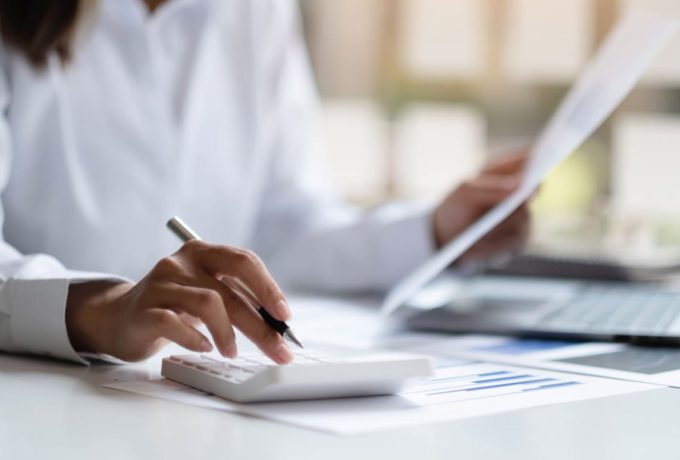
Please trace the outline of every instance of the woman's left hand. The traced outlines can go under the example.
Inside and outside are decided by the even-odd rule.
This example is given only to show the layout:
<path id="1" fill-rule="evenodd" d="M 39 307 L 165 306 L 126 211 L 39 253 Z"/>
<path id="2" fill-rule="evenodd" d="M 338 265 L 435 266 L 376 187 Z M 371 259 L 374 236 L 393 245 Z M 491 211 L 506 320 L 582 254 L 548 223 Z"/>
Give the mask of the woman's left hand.
<path id="1" fill-rule="evenodd" d="M 523 169 L 528 159 L 528 152 L 522 152 L 491 163 L 475 178 L 463 183 L 447 196 L 435 211 L 433 221 L 434 235 L 437 246 L 441 247 L 457 236 L 480 217 L 515 191 L 521 183 Z M 497 254 L 513 252 L 522 248 L 528 239 L 530 228 L 530 212 L 526 201 L 521 207 L 473 246 L 461 257 L 461 261 L 483 260 Z"/>

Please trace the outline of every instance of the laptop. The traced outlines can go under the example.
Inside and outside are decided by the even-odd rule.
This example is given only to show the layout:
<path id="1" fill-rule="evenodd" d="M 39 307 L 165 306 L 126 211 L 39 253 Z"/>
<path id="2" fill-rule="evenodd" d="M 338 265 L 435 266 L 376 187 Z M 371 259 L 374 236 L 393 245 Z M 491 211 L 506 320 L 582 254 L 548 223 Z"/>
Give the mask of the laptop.
<path id="1" fill-rule="evenodd" d="M 622 341 L 640 343 L 680 345 L 680 293 L 664 287 L 648 284 L 632 284 L 613 282 L 595 282 L 587 280 L 550 280 L 535 278 L 484 276 L 466 280 L 455 280 L 445 274 L 435 280 L 412 299 L 404 303 L 403 311 L 407 311 L 406 322 L 412 329 L 458 333 L 478 333 L 579 340 Z M 456 284 L 465 286 L 457 290 L 445 288 Z"/>

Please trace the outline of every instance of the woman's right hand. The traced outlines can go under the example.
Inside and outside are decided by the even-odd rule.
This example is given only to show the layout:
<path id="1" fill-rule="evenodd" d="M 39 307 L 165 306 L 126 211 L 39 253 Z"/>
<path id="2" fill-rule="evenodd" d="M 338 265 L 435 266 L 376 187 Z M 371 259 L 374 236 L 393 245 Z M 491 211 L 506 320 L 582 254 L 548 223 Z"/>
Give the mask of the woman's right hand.
<path id="1" fill-rule="evenodd" d="M 283 364 L 292 361 L 292 354 L 280 335 L 265 323 L 257 311 L 260 305 L 278 320 L 289 320 L 290 311 L 282 291 L 271 277 L 262 261 L 252 252 L 231 247 L 214 245 L 196 240 L 185 243 L 175 254 L 160 260 L 144 279 L 135 285 L 120 283 L 96 282 L 70 285 L 65 318 L 70 339 L 76 351 L 103 353 L 128 361 L 139 361 L 153 355 L 169 342 L 174 342 L 192 351 L 207 352 L 212 349 L 211 342 L 195 327 L 201 323 L 205 324 L 218 350 L 223 356 L 232 358 L 237 355 L 234 325 L 276 363 Z"/>

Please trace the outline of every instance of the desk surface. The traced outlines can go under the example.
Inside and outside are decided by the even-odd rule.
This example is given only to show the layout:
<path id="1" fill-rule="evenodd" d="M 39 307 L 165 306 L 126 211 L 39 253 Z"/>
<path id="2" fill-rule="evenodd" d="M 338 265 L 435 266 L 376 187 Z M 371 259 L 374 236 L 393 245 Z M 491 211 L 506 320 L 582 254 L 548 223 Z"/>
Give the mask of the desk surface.
<path id="1" fill-rule="evenodd" d="M 677 455 L 680 429 L 680 390 L 662 389 L 641 393 L 546 407 L 446 423 L 347 437 L 324 434 L 213 410 L 208 410 L 101 388 L 96 385 L 116 379 L 138 379 L 148 375 L 148 365 L 80 367 L 64 363 L 34 358 L 0 355 L 0 459 L 42 458 L 159 459 L 208 457 L 238 459 L 261 458 L 298 460 L 312 458 L 336 459 L 379 458 L 402 459 L 426 458 L 587 459 L 669 458 Z"/>

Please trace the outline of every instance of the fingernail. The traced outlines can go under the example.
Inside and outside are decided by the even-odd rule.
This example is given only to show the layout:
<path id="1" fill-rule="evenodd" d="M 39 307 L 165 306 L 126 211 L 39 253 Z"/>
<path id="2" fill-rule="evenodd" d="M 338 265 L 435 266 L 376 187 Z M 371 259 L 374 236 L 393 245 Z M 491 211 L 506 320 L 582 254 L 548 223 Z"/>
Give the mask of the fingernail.
<path id="1" fill-rule="evenodd" d="M 204 338 L 201 343 L 200 350 L 200 351 L 204 352 L 208 352 L 212 351 L 213 347 L 211 343 L 206 339 Z"/>
<path id="2" fill-rule="evenodd" d="M 291 313 L 287 303 L 285 300 L 281 299 L 275 304 L 274 308 L 277 314 L 281 318 L 286 319 L 290 317 Z"/>
<path id="3" fill-rule="evenodd" d="M 238 349 L 236 344 L 235 343 L 228 346 L 225 353 L 227 357 L 233 359 L 237 357 L 238 353 Z"/>
<path id="4" fill-rule="evenodd" d="M 278 363 L 285 364 L 291 362 L 293 359 L 293 355 L 292 353 L 285 344 L 281 344 L 274 352 L 274 355 Z"/>

